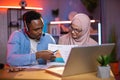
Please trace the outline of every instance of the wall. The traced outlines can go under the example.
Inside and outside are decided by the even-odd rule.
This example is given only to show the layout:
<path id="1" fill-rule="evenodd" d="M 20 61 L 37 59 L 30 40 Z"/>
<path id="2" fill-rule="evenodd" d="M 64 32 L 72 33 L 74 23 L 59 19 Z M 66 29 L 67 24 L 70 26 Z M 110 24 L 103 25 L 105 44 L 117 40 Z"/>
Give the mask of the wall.
<path id="1" fill-rule="evenodd" d="M 116 45 L 117 47 L 117 56 L 120 61 L 120 32 L 119 34 L 120 28 L 120 15 L 119 17 L 120 13 L 120 8 L 119 10 L 120 4 L 120 0 L 101 0 L 101 4 L 102 8 L 101 7 L 102 13 L 102 28 L 103 26 L 102 31 L 103 33 L 101 34 L 105 35 L 103 37 L 103 43 L 105 43 L 109 42 L 110 39 L 112 39 L 112 35 L 110 34 L 114 31 L 112 30 L 115 30 L 115 36 L 117 37 L 115 37 L 117 41 Z"/>
<path id="2" fill-rule="evenodd" d="M 63 3 L 63 0 L 60 0 L 59 4 L 60 12 L 60 16 L 61 20 L 68 20 L 68 16 L 71 11 L 75 11 L 81 13 L 79 12 L 84 13 L 85 13 L 89 15 L 89 14 L 84 6 L 81 2 L 80 0 L 65 0 Z M 62 6 L 61 7 L 61 5 L 62 5 Z M 67 6 L 66 7 L 66 5 L 67 5 Z"/>
<path id="3" fill-rule="evenodd" d="M 0 63 L 5 63 L 6 62 L 6 58 L 5 55 L 6 57 L 6 52 L 7 42 L 8 38 L 7 40 L 8 37 L 7 34 L 8 36 L 7 31 L 8 33 L 7 29 L 6 25 L 7 27 L 7 13 L 5 9 L 0 9 Z"/>

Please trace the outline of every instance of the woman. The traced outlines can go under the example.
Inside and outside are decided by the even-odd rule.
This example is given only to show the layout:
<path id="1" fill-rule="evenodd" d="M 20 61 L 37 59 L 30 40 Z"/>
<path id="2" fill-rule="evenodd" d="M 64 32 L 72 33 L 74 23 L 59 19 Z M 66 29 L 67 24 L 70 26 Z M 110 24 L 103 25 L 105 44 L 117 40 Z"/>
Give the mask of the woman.
<path id="1" fill-rule="evenodd" d="M 85 45 L 94 45 L 98 43 L 90 37 L 90 25 L 91 25 L 89 17 L 85 14 L 81 13 L 77 14 L 76 14 L 73 18 L 71 22 L 71 27 L 69 28 L 71 28 L 69 33 L 60 37 L 59 40 L 58 44 L 59 42 L 59 44 L 70 45 L 80 45 L 78 46 Z"/>

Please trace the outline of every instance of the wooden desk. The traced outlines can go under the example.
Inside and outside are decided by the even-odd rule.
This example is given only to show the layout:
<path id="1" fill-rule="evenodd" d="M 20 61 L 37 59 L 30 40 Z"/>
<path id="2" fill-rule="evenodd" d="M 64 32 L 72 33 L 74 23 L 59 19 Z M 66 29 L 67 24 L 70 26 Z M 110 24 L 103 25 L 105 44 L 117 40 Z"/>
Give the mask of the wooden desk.
<path id="1" fill-rule="evenodd" d="M 103 79 L 96 77 L 96 73 L 95 72 L 91 73 L 77 75 L 73 76 L 65 77 L 61 78 L 63 77 L 58 77 L 58 76 L 48 73 L 44 70 L 36 69 L 25 69 L 24 71 L 16 72 L 7 72 L 7 69 L 2 69 L 4 70 L 0 70 L 0 80 L 3 79 L 3 80 L 6 79 L 10 79 L 8 80 L 13 79 L 11 80 L 16 79 L 22 80 L 23 79 L 29 79 L 27 80 L 31 79 L 35 80 L 34 79 L 44 80 L 48 79 L 46 80 L 67 80 L 65 79 L 70 80 L 115 80 L 113 74 L 112 76 L 112 72 L 111 75 L 109 79 Z"/>

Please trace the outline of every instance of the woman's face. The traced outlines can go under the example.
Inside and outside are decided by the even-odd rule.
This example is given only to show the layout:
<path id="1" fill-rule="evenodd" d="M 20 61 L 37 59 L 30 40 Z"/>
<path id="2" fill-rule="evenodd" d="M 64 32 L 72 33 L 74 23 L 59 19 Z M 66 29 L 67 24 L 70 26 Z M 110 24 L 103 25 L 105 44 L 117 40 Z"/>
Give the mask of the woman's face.
<path id="1" fill-rule="evenodd" d="M 29 28 L 28 35 L 30 38 L 39 40 L 41 38 L 43 26 L 44 26 L 42 20 L 40 19 L 36 19 L 38 20 L 32 20 L 30 24 L 29 23 Z"/>
<path id="2" fill-rule="evenodd" d="M 79 27 L 79 26 L 72 24 L 71 27 L 71 34 L 73 39 L 77 39 L 81 37 L 82 28 Z"/>

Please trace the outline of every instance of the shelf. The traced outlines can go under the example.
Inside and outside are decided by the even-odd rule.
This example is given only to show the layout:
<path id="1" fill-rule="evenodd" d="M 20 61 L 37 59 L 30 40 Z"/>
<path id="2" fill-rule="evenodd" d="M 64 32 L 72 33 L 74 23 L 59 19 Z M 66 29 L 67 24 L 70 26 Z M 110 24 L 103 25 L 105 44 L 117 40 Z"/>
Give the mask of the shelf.
<path id="1" fill-rule="evenodd" d="M 91 36 L 98 36 L 98 33 L 90 33 Z"/>
<path id="2" fill-rule="evenodd" d="M 51 21 L 50 24 L 70 24 L 72 22 L 70 21 Z M 99 20 L 90 20 L 91 23 L 99 22 Z"/>

